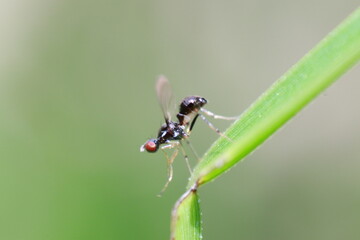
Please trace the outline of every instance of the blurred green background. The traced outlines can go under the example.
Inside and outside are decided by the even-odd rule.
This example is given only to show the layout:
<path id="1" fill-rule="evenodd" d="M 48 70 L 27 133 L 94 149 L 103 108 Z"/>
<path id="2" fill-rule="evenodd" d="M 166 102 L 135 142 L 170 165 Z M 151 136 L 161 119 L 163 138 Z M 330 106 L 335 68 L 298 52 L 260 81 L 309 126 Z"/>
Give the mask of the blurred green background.
<path id="1" fill-rule="evenodd" d="M 155 96 L 154 81 L 157 74 L 165 74 L 170 80 L 177 100 L 189 95 L 198 94 L 209 99 L 208 109 L 222 115 L 238 115 L 282 74 L 358 6 L 358 0 L 336 1 L 317 0 L 293 1 L 215 1 L 211 0 L 183 1 L 160 0 L 150 1 L 134 1 L 4 0 L 0 3 L 0 211 L 0 240 L 169 239 L 170 209 L 184 191 L 189 174 L 181 156 L 175 163 L 175 178 L 162 198 L 155 197 L 166 181 L 166 163 L 163 154 L 140 153 L 139 148 L 148 137 L 155 137 L 163 118 Z M 205 239 L 360 239 L 360 155 L 359 68 L 354 68 L 309 106 L 259 149 L 226 175 L 203 187 L 200 192 Z M 217 136 L 199 120 L 190 139 L 198 152 L 203 154 Z M 229 122 L 213 121 L 216 126 L 224 130 Z"/>

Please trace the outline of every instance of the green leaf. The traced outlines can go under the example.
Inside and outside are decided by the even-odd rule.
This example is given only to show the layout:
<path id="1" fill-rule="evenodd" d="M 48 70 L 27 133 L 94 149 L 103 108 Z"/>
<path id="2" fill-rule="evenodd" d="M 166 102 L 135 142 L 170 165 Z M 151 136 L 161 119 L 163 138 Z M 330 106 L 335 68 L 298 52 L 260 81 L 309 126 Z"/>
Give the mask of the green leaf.
<path id="1" fill-rule="evenodd" d="M 190 180 L 188 186 L 201 185 L 212 180 L 229 169 L 251 152 L 268 138 L 272 134 L 282 126 L 297 113 L 320 93 L 329 86 L 360 59 L 360 7 L 306 55 L 266 91 L 225 133 L 228 136 L 233 140 L 232 142 L 225 138 L 218 139 L 207 152 L 201 161 L 195 168 Z"/>
<path id="2" fill-rule="evenodd" d="M 171 235 L 171 240 L 199 240 L 202 238 L 201 233 L 201 216 L 200 211 L 199 200 L 195 189 L 191 189 L 183 195 L 177 202 L 174 207 L 172 214 Z"/>
<path id="3" fill-rule="evenodd" d="M 360 7 L 324 39 L 266 91 L 225 133 L 232 141 L 225 138 L 218 139 L 207 152 L 200 163 L 196 166 L 188 184 L 189 191 L 184 194 L 177 203 L 174 209 L 172 219 L 172 239 L 199 239 L 201 234 L 200 219 L 200 213 L 196 191 L 199 186 L 208 182 L 225 172 L 250 153 L 290 119 L 319 94 L 360 60 Z"/>

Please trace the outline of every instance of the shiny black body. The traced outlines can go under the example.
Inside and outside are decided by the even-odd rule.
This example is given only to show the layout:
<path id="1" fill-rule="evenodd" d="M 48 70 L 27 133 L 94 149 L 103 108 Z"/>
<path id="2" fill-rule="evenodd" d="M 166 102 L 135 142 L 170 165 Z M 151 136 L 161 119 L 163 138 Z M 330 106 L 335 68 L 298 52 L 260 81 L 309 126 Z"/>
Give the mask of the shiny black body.
<path id="1" fill-rule="evenodd" d="M 186 135 L 185 130 L 179 123 L 171 121 L 168 121 L 168 122 L 162 125 L 159 131 L 156 141 L 158 145 L 163 144 L 169 141 L 174 140 L 179 140 L 183 139 Z"/>
<path id="2" fill-rule="evenodd" d="M 179 119 L 179 124 L 184 125 L 189 124 L 189 122 L 193 121 L 197 118 L 197 113 L 200 109 L 202 107 L 208 102 L 205 98 L 197 96 L 191 96 L 189 97 L 184 98 L 180 105 L 179 112 L 177 115 L 178 121 Z"/>
<path id="3" fill-rule="evenodd" d="M 208 102 L 205 98 L 197 96 L 191 96 L 183 99 L 180 105 L 179 112 L 177 115 L 178 122 L 171 121 L 170 119 L 165 116 L 166 123 L 162 125 L 159 131 L 156 139 L 152 139 L 148 140 L 148 142 L 156 144 L 156 147 L 148 149 L 146 144 L 144 145 L 145 149 L 149 152 L 156 152 L 161 144 L 170 143 L 170 141 L 176 140 L 178 141 L 183 139 L 187 137 L 190 133 L 198 116 L 199 110 Z"/>

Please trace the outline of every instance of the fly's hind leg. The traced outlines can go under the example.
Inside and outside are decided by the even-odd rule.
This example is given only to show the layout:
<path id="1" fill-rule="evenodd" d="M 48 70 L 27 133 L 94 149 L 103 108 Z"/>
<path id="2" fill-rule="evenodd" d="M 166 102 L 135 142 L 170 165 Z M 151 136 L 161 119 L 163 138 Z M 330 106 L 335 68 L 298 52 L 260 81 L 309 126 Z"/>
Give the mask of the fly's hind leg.
<path id="1" fill-rule="evenodd" d="M 214 118 L 215 119 L 230 120 L 230 121 L 238 119 L 238 116 L 232 117 L 228 117 L 215 114 L 212 112 L 203 108 L 200 109 L 200 110 L 207 115 Z"/>
<path id="2" fill-rule="evenodd" d="M 232 139 L 231 139 L 227 136 L 224 134 L 210 122 L 201 114 L 199 114 L 199 115 L 210 128 L 218 134 L 223 137 L 227 139 L 231 142 L 232 142 Z"/>

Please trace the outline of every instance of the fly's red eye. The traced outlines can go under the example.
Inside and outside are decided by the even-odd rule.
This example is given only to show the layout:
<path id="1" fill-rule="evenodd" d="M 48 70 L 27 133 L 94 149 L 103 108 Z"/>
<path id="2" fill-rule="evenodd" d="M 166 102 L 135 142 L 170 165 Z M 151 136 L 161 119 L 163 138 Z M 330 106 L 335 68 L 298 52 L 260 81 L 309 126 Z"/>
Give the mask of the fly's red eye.
<path id="1" fill-rule="evenodd" d="M 150 140 L 149 141 L 148 140 L 144 146 L 145 148 L 148 152 L 156 152 L 157 150 L 157 146 L 155 142 Z"/>

